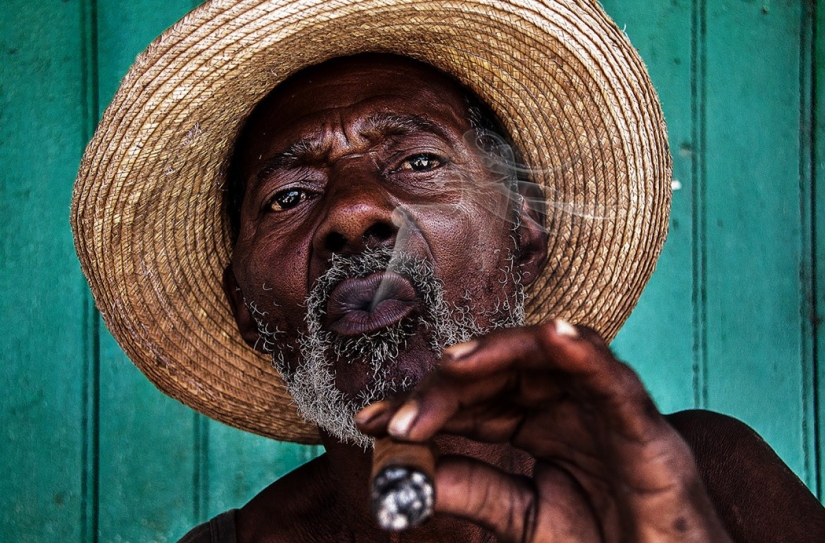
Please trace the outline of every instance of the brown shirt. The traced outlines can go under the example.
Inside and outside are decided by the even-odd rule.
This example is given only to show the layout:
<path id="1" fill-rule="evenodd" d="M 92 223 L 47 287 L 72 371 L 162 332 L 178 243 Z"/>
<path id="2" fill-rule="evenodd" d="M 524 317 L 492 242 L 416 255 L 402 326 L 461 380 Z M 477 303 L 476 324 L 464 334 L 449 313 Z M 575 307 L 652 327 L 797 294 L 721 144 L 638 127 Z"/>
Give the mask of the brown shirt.
<path id="1" fill-rule="evenodd" d="M 236 543 L 235 508 L 219 515 L 208 521 L 195 527 L 180 539 L 178 543 Z"/>

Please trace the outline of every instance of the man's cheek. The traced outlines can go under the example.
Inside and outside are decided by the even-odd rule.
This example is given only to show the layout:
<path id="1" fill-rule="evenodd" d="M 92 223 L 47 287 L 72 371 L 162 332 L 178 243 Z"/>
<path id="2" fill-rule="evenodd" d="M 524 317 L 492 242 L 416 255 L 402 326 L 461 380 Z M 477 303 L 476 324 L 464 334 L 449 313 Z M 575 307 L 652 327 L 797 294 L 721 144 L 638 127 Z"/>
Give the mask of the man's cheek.
<path id="1" fill-rule="evenodd" d="M 277 258 L 254 254 L 245 263 L 247 272 L 243 276 L 242 290 L 248 292 L 257 299 L 266 300 L 266 310 L 275 309 L 283 311 L 293 311 L 299 308 L 304 301 L 307 294 L 302 281 L 295 278 L 293 273 L 282 265 Z"/>
<path id="2" fill-rule="evenodd" d="M 243 301 L 256 324 L 261 340 L 266 342 L 267 347 L 278 347 L 282 344 L 297 343 L 291 339 L 296 338 L 303 324 L 303 315 L 300 309 L 300 301 L 291 293 L 291 289 L 285 289 L 283 284 L 266 277 L 262 277 L 255 273 L 250 273 L 238 280 L 243 296 Z"/>

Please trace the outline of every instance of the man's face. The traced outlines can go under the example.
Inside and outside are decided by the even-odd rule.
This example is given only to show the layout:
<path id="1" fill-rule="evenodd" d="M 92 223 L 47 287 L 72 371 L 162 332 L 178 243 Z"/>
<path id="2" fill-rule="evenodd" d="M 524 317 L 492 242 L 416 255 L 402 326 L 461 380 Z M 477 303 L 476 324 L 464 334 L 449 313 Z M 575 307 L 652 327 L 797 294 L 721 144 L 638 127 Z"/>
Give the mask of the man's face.
<path id="1" fill-rule="evenodd" d="M 364 57 L 331 62 L 283 85 L 252 116 L 237 154 L 237 171 L 245 186 L 232 268 L 243 307 L 236 300 L 236 314 L 246 312 L 247 328 L 252 320 L 257 334 L 244 336 L 260 350 L 271 351 L 303 414 L 315 419 L 328 419 L 338 413 L 339 421 L 315 420 L 329 432 L 346 440 L 353 429 L 340 429 L 360 407 L 400 389 L 409 388 L 438 363 L 441 348 L 498 326 L 519 324 L 521 296 L 511 187 L 505 176 L 489 168 L 489 157 L 477 148 L 462 89 L 438 72 L 417 64 L 381 57 Z"/>

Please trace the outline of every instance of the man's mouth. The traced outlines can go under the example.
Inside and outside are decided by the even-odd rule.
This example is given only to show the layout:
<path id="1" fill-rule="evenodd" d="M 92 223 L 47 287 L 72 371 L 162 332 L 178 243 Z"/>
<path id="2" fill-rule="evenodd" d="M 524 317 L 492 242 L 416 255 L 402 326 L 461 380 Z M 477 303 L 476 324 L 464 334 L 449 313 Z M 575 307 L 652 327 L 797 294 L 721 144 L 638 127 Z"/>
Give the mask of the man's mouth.
<path id="1" fill-rule="evenodd" d="M 370 333 L 397 323 L 412 313 L 419 302 L 415 289 L 410 281 L 397 273 L 386 271 L 372 274 L 363 278 L 351 278 L 343 281 L 330 293 L 325 320 L 326 327 L 331 331 L 342 336 L 353 336 Z"/>

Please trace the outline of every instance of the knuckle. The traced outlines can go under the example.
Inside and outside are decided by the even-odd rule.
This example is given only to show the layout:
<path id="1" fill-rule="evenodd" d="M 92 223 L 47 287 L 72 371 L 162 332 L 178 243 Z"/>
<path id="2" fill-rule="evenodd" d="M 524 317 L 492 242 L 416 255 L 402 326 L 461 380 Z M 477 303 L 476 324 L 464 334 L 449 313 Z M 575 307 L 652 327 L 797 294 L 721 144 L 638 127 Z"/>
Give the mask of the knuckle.
<path id="1" fill-rule="evenodd" d="M 525 477 L 520 478 L 522 490 L 520 493 L 520 502 L 516 508 L 516 500 L 512 500 L 511 512 L 511 516 L 514 522 L 517 521 L 518 525 L 513 527 L 515 528 L 512 533 L 520 534 L 519 540 L 523 542 L 532 541 L 535 535 L 538 517 L 538 492 L 535 483 L 532 479 Z"/>
<path id="2" fill-rule="evenodd" d="M 624 362 L 614 359 L 616 363 L 617 383 L 626 395 L 631 398 L 638 399 L 649 398 L 648 393 L 636 371 Z"/>
<path id="3" fill-rule="evenodd" d="M 594 329 L 588 326 L 579 324 L 580 325 L 574 325 L 580 337 L 590 343 L 595 347 L 602 350 L 610 351 L 607 343 L 601 335 L 601 334 Z"/>
<path id="4" fill-rule="evenodd" d="M 485 509 L 482 515 L 503 541 L 522 542 L 532 541 L 536 528 L 538 504 L 538 494 L 531 479 L 525 476 L 513 476 L 504 481 L 496 483 L 497 488 L 492 493 L 505 500 L 491 501 L 485 501 Z M 505 510 L 500 509 L 501 501 L 505 502 Z"/>

